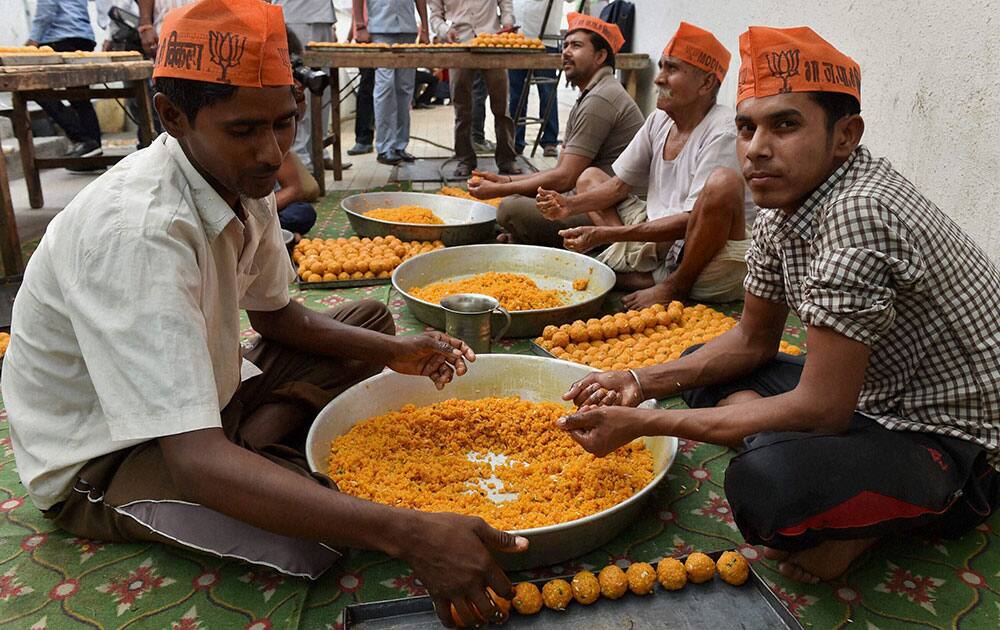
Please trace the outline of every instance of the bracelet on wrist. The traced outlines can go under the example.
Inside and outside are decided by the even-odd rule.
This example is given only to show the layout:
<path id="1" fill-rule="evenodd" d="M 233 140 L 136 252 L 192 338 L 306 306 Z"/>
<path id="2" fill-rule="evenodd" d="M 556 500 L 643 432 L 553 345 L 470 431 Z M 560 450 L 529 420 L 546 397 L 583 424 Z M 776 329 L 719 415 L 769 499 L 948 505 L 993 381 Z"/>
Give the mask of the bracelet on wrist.
<path id="1" fill-rule="evenodd" d="M 634 369 L 628 369 L 629 372 L 633 377 L 639 390 L 640 396 L 640 402 L 646 401 L 646 397 L 642 385 L 638 376 Z"/>
<path id="2" fill-rule="evenodd" d="M 155 30 L 154 26 L 151 24 L 142 24 L 137 27 L 137 31 L 141 34 L 147 31 L 150 31 Z"/>

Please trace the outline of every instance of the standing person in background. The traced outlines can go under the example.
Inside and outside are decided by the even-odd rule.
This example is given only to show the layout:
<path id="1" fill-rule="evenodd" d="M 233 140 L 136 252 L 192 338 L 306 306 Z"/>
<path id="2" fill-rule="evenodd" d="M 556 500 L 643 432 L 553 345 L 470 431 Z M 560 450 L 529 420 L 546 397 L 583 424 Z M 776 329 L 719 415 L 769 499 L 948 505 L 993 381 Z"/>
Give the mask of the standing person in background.
<path id="1" fill-rule="evenodd" d="M 286 26 L 295 35 L 303 45 L 311 41 L 324 42 L 337 42 L 335 29 L 336 19 L 332 0 L 273 0 L 273 4 L 282 5 Z M 306 108 L 298 127 L 292 150 L 307 169 L 312 170 L 311 141 L 311 115 L 310 108 Z M 330 118 L 330 104 L 325 104 L 322 109 L 322 118 L 328 127 Z"/>
<path id="2" fill-rule="evenodd" d="M 490 154 L 496 150 L 496 144 L 485 137 L 485 130 L 487 91 L 484 76 L 481 70 L 474 70 L 473 89 L 473 108 L 472 113 L 473 119 L 471 133 L 474 152 L 478 154 Z"/>
<path id="3" fill-rule="evenodd" d="M 539 38 L 543 35 L 550 36 L 558 34 L 562 17 L 562 9 L 561 0 L 513 0 L 514 11 L 523 34 L 529 38 Z M 509 108 L 510 114 L 516 125 L 515 136 L 515 151 L 522 155 L 526 145 L 524 124 L 517 124 L 518 108 L 529 70 L 511 69 L 508 73 L 510 88 Z M 549 117 L 545 124 L 540 142 L 545 157 L 555 157 L 559 154 L 557 147 L 559 130 L 558 111 L 558 102 L 552 104 Z M 550 98 L 555 98 L 557 85 L 553 83 L 537 83 L 537 91 L 539 99 L 539 118 L 543 117 Z M 555 80 L 557 76 L 555 69 L 535 70 L 534 76 Z M 546 51 L 550 53 L 558 53 L 560 48 L 546 45 Z M 543 26 L 542 22 L 548 9 L 548 18 Z"/>
<path id="4" fill-rule="evenodd" d="M 431 27 L 440 39 L 447 42 L 463 42 L 471 40 L 479 33 L 507 32 L 513 30 L 514 20 L 512 0 L 429 0 Z M 472 87 L 475 70 L 454 68 L 450 70 L 450 78 L 452 99 L 455 110 L 455 153 L 459 163 L 454 172 L 455 177 L 468 177 L 477 165 L 476 155 L 472 143 L 471 129 L 473 121 L 473 92 Z M 500 173 L 509 175 L 523 172 L 515 164 L 516 157 L 513 138 L 514 126 L 507 110 L 508 83 L 506 73 L 500 69 L 483 70 L 492 112 L 495 120 L 496 148 L 495 157 Z"/>
<path id="5" fill-rule="evenodd" d="M 355 144 L 347 151 L 347 155 L 359 155 L 373 152 L 375 126 L 374 103 L 375 68 L 358 68 L 359 84 L 356 91 Z M 356 41 L 355 24 L 359 22 L 368 25 L 367 7 L 362 2 L 362 14 L 359 21 L 352 14 L 351 24 L 348 36 L 348 41 Z"/>
<path id="6" fill-rule="evenodd" d="M 38 0 L 27 46 L 47 45 L 57 52 L 93 51 L 96 45 L 86 0 Z M 90 100 L 73 100 L 68 108 L 61 100 L 42 100 L 37 103 L 65 133 L 72 143 L 65 155 L 69 157 L 91 157 L 101 155 L 101 131 L 96 113 Z"/>
<path id="7" fill-rule="evenodd" d="M 374 101 L 377 159 L 379 163 L 391 165 L 414 161 L 415 157 L 406 151 L 410 132 L 410 108 L 414 91 L 416 70 L 412 68 L 378 68 L 375 73 Z M 353 0 L 353 7 L 355 39 L 359 42 L 394 43 L 413 43 L 418 37 L 421 44 L 429 44 L 429 36 L 426 0 Z M 418 31 L 414 13 L 414 3 L 420 20 L 420 27 Z M 367 3 L 367 24 L 359 19 L 364 15 Z"/>

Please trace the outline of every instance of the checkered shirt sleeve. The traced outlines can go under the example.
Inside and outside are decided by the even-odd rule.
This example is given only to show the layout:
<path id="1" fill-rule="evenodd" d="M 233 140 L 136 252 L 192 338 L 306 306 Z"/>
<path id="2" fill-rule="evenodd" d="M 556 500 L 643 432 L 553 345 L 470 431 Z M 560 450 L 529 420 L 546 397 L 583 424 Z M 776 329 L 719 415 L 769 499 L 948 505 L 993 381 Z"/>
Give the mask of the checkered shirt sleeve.
<path id="1" fill-rule="evenodd" d="M 889 224 L 892 214 L 871 197 L 852 196 L 848 198 L 834 201 L 825 209 L 827 227 L 818 238 L 815 249 L 821 253 L 810 262 L 808 273 L 802 282 L 802 301 L 799 307 L 799 314 L 805 324 L 829 328 L 847 337 L 870 346 L 877 342 L 893 323 L 895 316 L 896 287 L 898 283 L 914 284 L 921 274 L 922 264 L 918 255 L 895 227 Z"/>
<path id="2" fill-rule="evenodd" d="M 775 213 L 780 211 L 769 209 L 758 209 L 758 219 L 754 222 L 751 244 L 745 256 L 748 272 L 744 282 L 744 289 L 753 295 L 768 301 L 781 303 L 785 302 L 784 273 L 782 260 L 778 255 L 772 241 L 771 228 L 775 222 Z"/>

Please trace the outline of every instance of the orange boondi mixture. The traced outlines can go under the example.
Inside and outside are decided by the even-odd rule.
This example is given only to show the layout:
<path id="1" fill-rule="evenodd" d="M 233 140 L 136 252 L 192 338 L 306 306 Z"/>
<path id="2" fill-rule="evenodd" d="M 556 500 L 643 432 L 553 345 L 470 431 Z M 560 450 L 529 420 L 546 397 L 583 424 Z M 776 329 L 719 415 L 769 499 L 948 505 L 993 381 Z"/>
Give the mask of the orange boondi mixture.
<path id="1" fill-rule="evenodd" d="M 630 444 L 601 459 L 589 454 L 554 424 L 568 409 L 554 403 L 536 403 L 515 398 L 491 398 L 467 401 L 453 399 L 423 407 L 407 405 L 400 410 L 364 420 L 332 442 L 328 473 L 342 492 L 383 504 L 429 511 L 446 511 L 479 516 L 500 529 L 521 529 L 550 525 L 583 517 L 611 507 L 635 494 L 653 479 L 652 456 L 641 442 Z M 517 495 L 513 500 L 492 501 L 486 491 Z M 505 457 L 491 470 L 490 453 Z M 485 481 L 495 476 L 501 483 Z"/>
<path id="2" fill-rule="evenodd" d="M 407 223 L 418 224 L 441 225 L 445 222 L 431 210 L 423 207 L 410 205 L 403 206 L 388 208 L 378 208 L 362 213 L 367 217 L 380 220 L 397 223 Z"/>
<path id="3" fill-rule="evenodd" d="M 563 303 L 560 291 L 540 289 L 532 279 L 522 274 L 488 272 L 457 281 L 436 283 L 421 287 L 413 288 L 410 292 L 414 297 L 438 304 L 445 296 L 461 293 L 477 293 L 495 297 L 506 310 L 517 311 L 561 307 Z"/>
<path id="4" fill-rule="evenodd" d="M 477 199 L 465 190 L 461 188 L 445 186 L 440 189 L 437 194 L 476 201 L 479 201 L 498 207 L 503 198 L 503 197 L 484 199 Z"/>

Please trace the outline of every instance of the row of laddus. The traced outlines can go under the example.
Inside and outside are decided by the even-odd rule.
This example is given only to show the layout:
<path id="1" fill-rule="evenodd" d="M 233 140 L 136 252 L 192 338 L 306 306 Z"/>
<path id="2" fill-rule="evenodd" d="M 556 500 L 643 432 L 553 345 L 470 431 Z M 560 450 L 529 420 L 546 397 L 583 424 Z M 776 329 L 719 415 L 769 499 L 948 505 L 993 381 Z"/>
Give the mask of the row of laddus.
<path id="1" fill-rule="evenodd" d="M 394 236 L 367 238 L 353 237 L 348 238 L 326 239 L 302 239 L 293 249 L 292 258 L 297 267 L 298 276 L 305 282 L 324 282 L 382 278 L 388 278 L 396 267 L 404 261 L 414 256 L 445 247 L 441 241 L 425 242 L 418 241 L 404 242 Z"/>
<path id="2" fill-rule="evenodd" d="M 544 50 L 545 46 L 541 40 L 537 38 L 528 38 L 522 33 L 508 32 L 506 33 L 490 34 L 486 33 L 478 35 L 467 43 L 468 46 L 475 47 L 493 47 L 508 48 L 531 49 L 539 49 Z"/>
<path id="3" fill-rule="evenodd" d="M 684 563 L 674 558 L 665 558 L 659 561 L 655 569 L 651 564 L 643 562 L 632 563 L 624 571 L 616 564 L 607 565 L 596 575 L 589 571 L 580 571 L 569 580 L 554 579 L 545 583 L 541 589 L 534 583 L 522 582 L 515 585 L 513 599 L 509 602 L 490 590 L 490 595 L 505 616 L 511 607 L 521 615 L 533 615 L 539 613 L 543 606 L 556 611 L 565 611 L 573 601 L 583 605 L 591 605 L 601 597 L 614 600 L 620 598 L 630 591 L 635 595 L 644 596 L 652 592 L 657 582 L 667 591 L 681 590 L 688 582 L 703 583 L 712 580 L 717 573 L 722 580 L 734 586 L 740 586 L 747 581 L 750 571 L 748 563 L 742 555 L 735 551 L 725 551 L 716 562 L 705 554 L 698 552 L 691 553 Z M 461 628 L 461 623 L 456 616 L 455 621 Z"/>
<path id="4" fill-rule="evenodd" d="M 709 341 L 734 327 L 737 323 L 735 319 L 704 305 L 686 307 L 675 301 L 667 307 L 657 305 L 638 311 L 631 311 L 556 327 L 547 327 L 535 342 L 554 356 L 604 370 L 620 370 L 651 366 L 679 358 L 683 352 L 691 346 Z M 795 355 L 801 354 L 801 349 L 782 340 L 779 351 Z"/>

